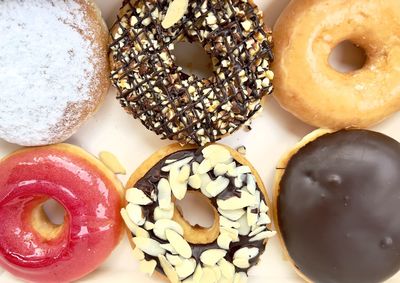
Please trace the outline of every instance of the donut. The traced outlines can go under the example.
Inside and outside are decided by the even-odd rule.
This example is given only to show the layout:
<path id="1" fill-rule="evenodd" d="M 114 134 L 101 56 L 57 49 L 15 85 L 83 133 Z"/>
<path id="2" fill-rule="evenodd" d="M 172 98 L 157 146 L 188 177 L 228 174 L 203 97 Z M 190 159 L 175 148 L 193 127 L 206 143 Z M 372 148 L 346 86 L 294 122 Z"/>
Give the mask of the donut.
<path id="1" fill-rule="evenodd" d="M 126 206 L 120 211 L 128 228 L 128 234 L 136 259 L 140 261 L 141 270 L 150 275 L 155 274 L 174 283 L 179 282 L 246 282 L 248 269 L 257 264 L 269 237 L 275 236 L 275 231 L 270 230 L 270 219 L 268 215 L 269 201 L 261 179 L 251 164 L 237 152 L 225 146 L 214 144 L 199 148 L 191 146 L 182 147 L 177 144 L 162 149 L 154 154 L 138 168 L 130 178 L 126 187 Z M 176 200 L 182 200 L 189 192 L 206 199 L 214 215 L 214 222 L 211 227 L 193 226 L 186 220 Z"/>
<path id="2" fill-rule="evenodd" d="M 400 29 L 400 0 L 372 0 L 368 1 L 348 0 L 311 0 L 307 1 L 293 0 L 289 4 L 278 20 L 274 28 L 275 61 L 273 67 L 276 77 L 274 84 L 276 88 L 274 95 L 280 105 L 303 121 L 316 127 L 340 130 L 346 128 L 366 128 L 383 120 L 400 109 L 400 85 L 399 81 L 400 73 L 398 66 L 400 59 L 400 37 L 394 36 Z M 363 67 L 353 72 L 345 73 L 337 71 L 329 64 L 328 59 L 333 49 L 344 41 L 349 41 L 364 50 L 367 58 Z"/>
<path id="3" fill-rule="evenodd" d="M 209 142 L 213 142 L 235 131 L 248 121 L 262 109 L 261 100 L 264 96 L 272 92 L 272 80 L 274 75 L 270 68 L 273 55 L 271 49 L 272 34 L 264 27 L 262 11 L 250 0 L 229 0 L 225 1 L 211 0 L 196 1 L 180 0 L 135 1 L 124 1 L 117 21 L 111 29 L 110 59 L 112 72 L 111 76 L 113 85 L 118 89 L 118 98 L 123 108 L 147 128 L 163 138 L 177 141 L 183 144 L 191 144 L 204 145 Z M 199 42 L 212 60 L 213 76 L 204 79 L 184 72 L 171 53 L 176 42 Z"/>
<path id="4" fill-rule="evenodd" d="M 342 130 L 337 132 L 318 130 L 303 139 L 279 164 L 275 180 L 274 217 L 275 225 L 287 256 L 297 271 L 306 282 L 343 283 L 352 283 L 356 282 L 371 283 L 383 282 L 397 272 L 400 268 L 400 220 L 398 216 L 400 211 L 400 144 L 391 138 L 380 133 L 364 130 Z"/>
<path id="5" fill-rule="evenodd" d="M 0 227 L 0 266 L 17 277 L 33 282 L 70 282 L 80 278 L 97 268 L 108 256 L 120 241 L 123 224 L 120 214 L 122 202 L 122 186 L 113 173 L 106 168 L 102 163 L 78 147 L 64 144 L 19 150 L 0 161 L 0 215 L 2 223 Z M 56 200 L 65 210 L 64 224 L 59 225 L 52 224 L 42 206 L 49 199 Z"/>
<path id="6" fill-rule="evenodd" d="M 108 30 L 94 1 L 90 0 L 8 0 L 0 2 L 0 30 L 4 31 L 1 36 L 0 45 L 0 138 L 9 142 L 25 146 L 34 146 L 52 144 L 64 141 L 74 134 L 77 130 L 95 111 L 109 89 Z"/>

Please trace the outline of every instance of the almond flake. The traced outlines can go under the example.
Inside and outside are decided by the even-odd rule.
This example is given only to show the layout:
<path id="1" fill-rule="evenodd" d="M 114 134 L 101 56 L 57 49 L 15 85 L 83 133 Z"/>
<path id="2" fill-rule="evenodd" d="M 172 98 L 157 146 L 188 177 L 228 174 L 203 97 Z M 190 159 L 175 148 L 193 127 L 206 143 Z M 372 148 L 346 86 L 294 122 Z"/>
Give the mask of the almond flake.
<path id="1" fill-rule="evenodd" d="M 187 182 L 181 182 L 179 179 L 179 177 L 180 171 L 178 167 L 172 167 L 170 171 L 169 177 L 169 181 L 171 188 L 172 192 L 174 195 L 178 200 L 182 200 L 185 196 L 187 191 Z"/>
<path id="2" fill-rule="evenodd" d="M 226 200 L 224 200 L 218 199 L 217 201 L 218 207 L 224 210 L 234 210 L 242 208 L 256 204 L 256 198 L 252 195 L 244 191 L 241 192 L 241 196 L 240 198 L 236 197 L 232 197 Z"/>
<path id="3" fill-rule="evenodd" d="M 135 236 L 142 237 L 149 237 L 149 233 L 145 230 L 140 227 L 134 223 L 133 222 L 128 215 L 128 214 L 125 208 L 122 208 L 120 213 L 127 227 Z"/>
<path id="4" fill-rule="evenodd" d="M 224 146 L 213 144 L 215 145 L 210 145 L 204 148 L 202 151 L 204 158 L 210 161 L 213 167 L 217 164 L 219 163 L 223 163 L 227 164 L 231 162 L 232 162 L 232 156 L 229 151 Z"/>
<path id="5" fill-rule="evenodd" d="M 236 273 L 234 279 L 232 283 L 247 283 L 248 278 L 246 274 L 247 273 L 241 272 L 240 273 Z"/>
<path id="6" fill-rule="evenodd" d="M 204 174 L 208 172 L 213 169 L 213 167 L 210 161 L 211 160 L 205 159 L 200 163 L 200 164 L 198 168 L 197 173 L 201 175 L 202 174 Z"/>
<path id="7" fill-rule="evenodd" d="M 159 207 L 162 209 L 169 209 L 171 206 L 171 189 L 168 180 L 164 178 L 161 178 L 157 186 L 158 192 L 158 197 Z"/>
<path id="8" fill-rule="evenodd" d="M 217 264 L 217 262 L 224 258 L 227 253 L 227 251 L 226 250 L 218 249 L 208 249 L 210 250 L 206 250 L 201 254 L 200 259 L 202 263 L 209 266 L 213 266 Z"/>
<path id="9" fill-rule="evenodd" d="M 270 210 L 269 209 L 267 205 L 266 205 L 264 201 L 261 201 L 260 207 L 260 211 L 266 213 Z"/>
<path id="10" fill-rule="evenodd" d="M 141 260 L 139 264 L 139 270 L 144 273 L 150 276 L 153 274 L 157 265 L 157 262 L 154 260 L 146 261 L 148 260 Z"/>
<path id="11" fill-rule="evenodd" d="M 190 175 L 190 170 L 191 170 L 189 165 L 185 164 L 187 165 L 184 165 L 181 169 L 179 173 L 178 180 L 181 182 L 187 182 Z"/>
<path id="12" fill-rule="evenodd" d="M 276 235 L 276 231 L 264 231 L 266 232 L 262 232 L 258 234 L 249 240 L 251 242 L 257 241 L 264 240 L 268 238 L 270 238 Z"/>
<path id="13" fill-rule="evenodd" d="M 271 223 L 271 219 L 269 217 L 266 213 L 260 213 L 259 216 L 259 221 L 258 219 L 257 224 L 258 226 L 270 224 Z"/>
<path id="14" fill-rule="evenodd" d="M 165 274 L 170 281 L 172 283 L 180 283 L 179 277 L 174 268 L 173 267 L 163 255 L 158 255 L 158 258 L 161 266 Z"/>
<path id="15" fill-rule="evenodd" d="M 174 212 L 174 207 L 173 202 L 171 206 L 169 209 L 161 209 L 160 207 L 156 207 L 154 211 L 154 219 L 157 221 L 161 219 L 172 219 Z"/>
<path id="16" fill-rule="evenodd" d="M 121 164 L 117 158 L 111 153 L 106 151 L 102 151 L 99 155 L 99 159 L 103 162 L 105 166 L 109 168 L 114 174 L 120 174 L 124 175 L 126 174 L 126 170 L 125 169 Z"/>
<path id="17" fill-rule="evenodd" d="M 162 219 L 157 221 L 156 220 L 153 231 L 155 235 L 159 238 L 163 240 L 167 240 L 166 234 L 166 230 L 169 229 L 174 231 L 182 236 L 183 236 L 183 228 L 176 222 L 172 220 L 166 219 Z"/>
<path id="18" fill-rule="evenodd" d="M 200 189 L 202 182 L 200 175 L 196 174 L 191 176 L 190 175 L 188 183 L 191 188 L 196 189 Z"/>
<path id="19" fill-rule="evenodd" d="M 145 255 L 144 255 L 143 251 L 142 251 L 138 248 L 136 247 L 134 248 L 132 253 L 133 253 L 134 258 L 140 261 L 144 259 L 145 259 Z"/>
<path id="20" fill-rule="evenodd" d="M 186 278 L 194 273 L 196 266 L 196 260 L 193 258 L 189 258 L 191 259 L 184 259 L 181 265 L 177 265 L 175 268 L 178 275 L 180 279 Z"/>
<path id="21" fill-rule="evenodd" d="M 202 283 L 201 281 L 203 274 L 203 270 L 200 264 L 198 264 L 193 275 L 193 282 L 196 283 Z"/>
<path id="22" fill-rule="evenodd" d="M 256 228 L 247 236 L 252 237 L 256 235 L 265 230 L 266 230 L 266 226 L 261 226 Z"/>
<path id="23" fill-rule="evenodd" d="M 250 264 L 248 259 L 244 258 L 237 258 L 233 260 L 233 264 L 237 267 L 242 269 L 246 269 L 250 267 Z"/>
<path id="24" fill-rule="evenodd" d="M 227 233 L 234 243 L 235 242 L 239 241 L 239 231 L 237 229 L 225 227 L 220 227 L 220 232 L 223 233 Z"/>
<path id="25" fill-rule="evenodd" d="M 152 203 L 153 201 L 148 197 L 147 197 L 143 191 L 136 188 L 131 188 L 126 191 L 126 200 L 131 203 L 133 204 L 140 205 L 147 205 Z"/>
<path id="26" fill-rule="evenodd" d="M 172 246 L 177 252 L 179 254 L 183 257 L 186 258 L 190 258 L 192 255 L 192 250 L 190 246 L 186 240 L 183 237 L 173 230 L 167 229 L 165 233 L 168 240 Z"/>
<path id="27" fill-rule="evenodd" d="M 232 282 L 235 274 L 235 269 L 234 265 L 226 260 L 227 259 L 222 258 L 218 263 L 218 267 L 219 266 L 223 277 L 229 280 L 232 280 L 229 282 Z"/>
<path id="28" fill-rule="evenodd" d="M 177 266 L 182 264 L 184 259 L 178 255 L 176 255 L 166 254 L 166 258 L 173 266 Z"/>
<path id="29" fill-rule="evenodd" d="M 248 224 L 247 218 L 247 214 L 244 214 L 238 221 L 238 222 L 240 225 L 239 229 L 238 230 L 239 235 L 245 236 L 249 234 L 251 229 L 251 228 Z"/>
<path id="30" fill-rule="evenodd" d="M 207 185 L 206 190 L 212 197 L 216 197 L 218 195 L 228 187 L 230 180 L 222 176 L 220 176 L 214 181 L 212 181 Z"/>
<path id="31" fill-rule="evenodd" d="M 215 283 L 217 282 L 217 278 L 216 275 L 211 267 L 205 267 L 204 266 L 203 271 L 202 280 L 201 278 L 200 282 L 209 283 Z"/>
<path id="32" fill-rule="evenodd" d="M 236 229 L 240 227 L 240 224 L 237 222 L 232 221 L 222 216 L 220 216 L 220 225 L 221 227 L 236 228 Z"/>
<path id="33" fill-rule="evenodd" d="M 146 219 L 145 219 L 143 215 L 142 209 L 139 205 L 131 204 L 133 203 L 128 203 L 127 207 L 126 205 L 126 210 L 129 217 L 132 221 L 134 223 L 139 226 L 143 225 L 144 224 Z"/>
<path id="34" fill-rule="evenodd" d="M 246 187 L 249 192 L 253 195 L 255 194 L 256 188 L 256 184 L 254 176 L 250 174 L 247 174 L 247 179 L 246 181 L 247 185 Z"/>
<path id="35" fill-rule="evenodd" d="M 225 174 L 226 174 L 229 169 L 228 165 L 221 163 L 220 163 L 215 166 L 213 171 L 215 176 L 221 176 Z"/>
<path id="36" fill-rule="evenodd" d="M 223 216 L 230 220 L 235 221 L 236 221 L 246 213 L 246 211 L 242 209 L 232 210 L 225 210 L 218 208 L 219 213 Z"/>
<path id="37" fill-rule="evenodd" d="M 164 19 L 161 24 L 164 29 L 167 29 L 171 27 L 181 20 L 184 16 L 187 11 L 188 7 L 188 0 L 173 0 L 169 5 L 166 15 Z"/>
<path id="38" fill-rule="evenodd" d="M 194 157 L 188 157 L 183 159 L 167 165 L 161 168 L 161 171 L 165 172 L 169 172 L 171 169 L 171 168 L 175 167 L 180 168 L 184 165 L 188 164 L 193 158 Z"/>
<path id="39" fill-rule="evenodd" d="M 160 246 L 160 243 L 155 240 L 150 238 L 139 237 L 135 237 L 134 236 L 133 241 L 137 248 L 141 250 L 145 253 L 152 256 L 157 256 L 160 254 L 165 254 L 165 250 Z"/>
<path id="40" fill-rule="evenodd" d="M 232 239 L 228 233 L 224 232 L 219 235 L 217 239 L 217 243 L 220 248 L 227 250 L 229 250 L 230 244 L 232 241 Z"/>
<path id="41" fill-rule="evenodd" d="M 177 253 L 175 249 L 173 248 L 171 244 L 161 244 L 160 246 L 167 251 L 174 255 L 178 254 Z"/>
<path id="42" fill-rule="evenodd" d="M 247 209 L 247 222 L 250 227 L 256 224 L 258 220 L 258 214 L 252 212 L 253 208 L 249 207 Z"/>

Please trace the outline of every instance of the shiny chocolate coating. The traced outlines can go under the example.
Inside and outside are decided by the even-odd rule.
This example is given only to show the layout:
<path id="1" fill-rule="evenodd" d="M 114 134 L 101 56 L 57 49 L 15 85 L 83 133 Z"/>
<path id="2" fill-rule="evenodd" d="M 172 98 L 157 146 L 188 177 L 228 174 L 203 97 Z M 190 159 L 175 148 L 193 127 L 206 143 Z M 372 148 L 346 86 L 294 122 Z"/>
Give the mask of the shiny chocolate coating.
<path id="1" fill-rule="evenodd" d="M 278 198 L 278 220 L 281 233 L 290 256 L 299 270 L 314 282 L 329 283 L 368 283 L 384 281 L 400 269 L 400 143 L 382 134 L 365 130 L 345 130 L 324 135 L 300 149 L 290 160 L 280 183 L 280 190 Z"/>

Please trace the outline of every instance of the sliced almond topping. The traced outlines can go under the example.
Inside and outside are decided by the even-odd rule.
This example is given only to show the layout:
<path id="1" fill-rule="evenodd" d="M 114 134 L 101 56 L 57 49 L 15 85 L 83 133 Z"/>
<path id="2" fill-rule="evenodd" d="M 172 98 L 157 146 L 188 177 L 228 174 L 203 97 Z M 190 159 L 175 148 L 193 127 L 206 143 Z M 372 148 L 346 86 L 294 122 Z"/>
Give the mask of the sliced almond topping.
<path id="1" fill-rule="evenodd" d="M 173 203 L 169 209 L 161 209 L 160 207 L 156 207 L 154 211 L 154 218 L 156 221 L 162 219 L 172 219 L 174 212 L 174 206 Z"/>
<path id="2" fill-rule="evenodd" d="M 164 249 L 169 252 L 173 255 L 177 255 L 178 254 L 174 248 L 173 248 L 171 244 L 161 244 L 160 246 Z"/>
<path id="3" fill-rule="evenodd" d="M 193 283 L 202 283 L 201 281 L 203 274 L 203 270 L 201 266 L 201 264 L 198 264 L 193 275 Z"/>
<path id="4" fill-rule="evenodd" d="M 166 258 L 173 266 L 177 266 L 182 264 L 184 259 L 178 255 L 176 255 L 166 254 Z"/>
<path id="5" fill-rule="evenodd" d="M 161 267 L 162 267 L 165 274 L 170 281 L 172 283 L 180 283 L 179 277 L 174 268 L 173 267 L 163 255 L 158 255 L 158 257 Z"/>
<path id="6" fill-rule="evenodd" d="M 220 225 L 221 227 L 236 228 L 236 229 L 240 227 L 240 224 L 237 222 L 232 221 L 222 216 L 220 216 Z"/>
<path id="7" fill-rule="evenodd" d="M 227 259 L 222 258 L 218 263 L 218 267 L 219 266 L 223 277 L 229 280 L 232 280 L 230 281 L 231 283 L 233 279 L 235 274 L 235 269 L 234 265 L 226 260 Z"/>
<path id="8" fill-rule="evenodd" d="M 141 260 L 139 264 L 139 270 L 144 273 L 150 276 L 153 274 L 157 265 L 157 262 L 154 260 L 146 261 L 148 260 Z"/>
<path id="9" fill-rule="evenodd" d="M 166 15 L 163 21 L 162 22 L 162 26 L 164 29 L 168 29 L 181 20 L 187 11 L 188 7 L 188 0 L 173 0 L 170 4 L 167 11 Z"/>
<path id="10" fill-rule="evenodd" d="M 239 231 L 237 229 L 225 227 L 220 227 L 220 232 L 223 233 L 227 233 L 232 240 L 233 242 L 237 242 L 239 239 Z"/>
<path id="11" fill-rule="evenodd" d="M 189 165 L 185 164 L 187 165 L 184 165 L 181 169 L 179 173 L 178 180 L 181 182 L 187 182 L 189 178 L 190 174 L 190 170 L 191 170 Z"/>
<path id="12" fill-rule="evenodd" d="M 258 220 L 258 214 L 253 212 L 252 213 L 253 208 L 249 207 L 247 209 L 247 220 L 248 224 L 250 227 L 256 224 Z"/>
<path id="13" fill-rule="evenodd" d="M 245 258 L 249 260 L 255 258 L 259 253 L 259 249 L 255 247 L 250 248 L 246 247 L 244 247 L 238 250 L 234 253 L 234 259 L 237 258 Z"/>
<path id="14" fill-rule="evenodd" d="M 156 220 L 153 231 L 155 235 L 159 238 L 163 240 L 167 240 L 166 234 L 166 230 L 172 230 L 183 236 L 183 228 L 176 222 L 172 220 L 166 219 L 162 219 L 157 221 Z"/>
<path id="15" fill-rule="evenodd" d="M 243 182 L 240 177 L 236 177 L 234 180 L 234 184 L 236 188 L 242 188 L 243 186 Z"/>
<path id="16" fill-rule="evenodd" d="M 153 230 L 154 227 L 154 223 L 150 222 L 151 221 L 146 221 L 144 225 L 144 228 L 148 231 Z"/>
<path id="17" fill-rule="evenodd" d="M 133 250 L 133 254 L 134 258 L 140 261 L 144 259 L 145 259 L 145 255 L 144 255 L 143 251 L 142 251 L 138 248 L 136 246 Z"/>
<path id="18" fill-rule="evenodd" d="M 136 237 L 132 239 L 134 240 L 133 241 L 137 248 L 138 248 L 143 251 L 143 252 L 152 256 L 157 256 L 160 254 L 165 254 L 165 250 L 160 246 L 160 243 L 155 240 L 150 238 Z"/>
<path id="19" fill-rule="evenodd" d="M 166 232 L 166 236 L 168 240 L 172 246 L 177 252 L 179 254 L 183 257 L 186 258 L 190 258 L 192 255 L 192 250 L 190 246 L 186 240 L 183 237 L 173 230 L 167 229 Z"/>
<path id="20" fill-rule="evenodd" d="M 260 211 L 266 213 L 270 210 L 269 209 L 267 205 L 266 205 L 264 201 L 261 201 L 260 207 Z"/>
<path id="21" fill-rule="evenodd" d="M 200 282 L 205 283 L 205 282 L 210 283 L 215 283 L 217 282 L 217 278 L 216 275 L 211 267 L 204 267 L 203 269 L 203 273 L 202 278 Z"/>
<path id="22" fill-rule="evenodd" d="M 224 232 L 219 235 L 217 239 L 217 243 L 220 248 L 227 250 L 229 250 L 230 244 L 232 241 L 232 239 L 228 233 Z"/>
<path id="23" fill-rule="evenodd" d="M 191 176 L 190 175 L 188 183 L 191 188 L 196 189 L 200 189 L 202 182 L 200 175 L 196 174 Z"/>
<path id="24" fill-rule="evenodd" d="M 220 176 L 214 181 L 212 181 L 207 185 L 206 190 L 213 198 L 219 194 L 227 188 L 229 184 L 229 179 L 226 178 L 222 176 Z"/>
<path id="25" fill-rule="evenodd" d="M 218 208 L 219 213 L 223 216 L 230 220 L 235 221 L 236 221 L 246 213 L 246 211 L 242 209 L 232 210 L 225 210 Z"/>
<path id="26" fill-rule="evenodd" d="M 256 235 L 265 230 L 266 230 L 266 226 L 259 226 L 261 227 L 257 227 L 247 236 L 252 237 Z"/>
<path id="27" fill-rule="evenodd" d="M 233 264 L 237 267 L 242 269 L 246 269 L 250 267 L 250 264 L 248 259 L 244 258 L 237 258 L 233 260 Z"/>
<path id="28" fill-rule="evenodd" d="M 192 170 L 193 174 L 198 174 L 198 170 L 199 164 L 198 162 L 193 162 L 192 165 Z"/>
<path id="29" fill-rule="evenodd" d="M 264 231 L 266 232 L 262 232 L 258 234 L 249 240 L 251 242 L 257 241 L 264 240 L 268 238 L 270 238 L 276 235 L 276 231 Z"/>
<path id="30" fill-rule="evenodd" d="M 194 273 L 196 266 L 196 260 L 193 258 L 189 258 L 191 259 L 184 259 L 181 265 L 177 265 L 175 268 L 178 275 L 180 279 L 186 278 Z"/>
<path id="31" fill-rule="evenodd" d="M 248 278 L 246 274 L 247 273 L 241 272 L 240 273 L 236 273 L 234 278 L 233 283 L 247 283 Z"/>
<path id="32" fill-rule="evenodd" d="M 131 204 L 133 203 L 128 203 L 127 207 L 126 205 L 126 210 L 129 217 L 132 221 L 134 223 L 139 226 L 142 226 L 145 222 L 146 219 L 145 219 L 143 215 L 142 209 L 139 205 Z"/>
<path id="33" fill-rule="evenodd" d="M 250 174 L 247 174 L 247 181 L 246 179 L 247 186 L 246 186 L 248 191 L 253 195 L 255 194 L 256 188 L 256 184 L 254 176 Z"/>
<path id="34" fill-rule="evenodd" d="M 201 254 L 200 259 L 202 263 L 209 266 L 213 266 L 217 264 L 217 262 L 224 258 L 227 253 L 227 251 L 226 250 L 218 249 L 210 249 L 205 251 Z"/>
<path id="35" fill-rule="evenodd" d="M 266 213 L 260 213 L 259 216 L 259 221 L 258 219 L 257 224 L 258 226 L 270 224 L 271 222 L 270 218 L 269 217 Z"/>
<path id="36" fill-rule="evenodd" d="M 136 188 L 131 188 L 126 191 L 126 200 L 131 203 L 133 204 L 140 205 L 147 205 L 152 203 L 153 201 L 148 197 L 147 197 L 143 191 Z"/>
<path id="37" fill-rule="evenodd" d="M 158 197 L 159 207 L 163 209 L 169 209 L 171 206 L 171 189 L 168 180 L 164 178 L 161 178 L 157 186 L 158 192 Z"/>
<path id="38" fill-rule="evenodd" d="M 175 167 L 180 168 L 184 165 L 188 164 L 193 158 L 194 157 L 188 157 L 183 159 L 172 163 L 168 165 L 161 168 L 161 171 L 165 172 L 169 172 L 171 169 L 171 168 Z"/>
<path id="39" fill-rule="evenodd" d="M 215 176 L 221 176 L 225 174 L 226 174 L 229 169 L 228 165 L 221 163 L 220 163 L 215 166 L 213 171 Z"/>
<path id="40" fill-rule="evenodd" d="M 212 181 L 208 174 L 203 174 L 201 175 L 200 176 L 200 177 L 202 181 L 201 187 L 200 189 L 203 195 L 204 194 L 206 197 L 211 198 L 211 196 L 207 191 L 206 189 L 209 183 Z"/>
<path id="41" fill-rule="evenodd" d="M 213 169 L 213 167 L 210 161 L 211 160 L 205 159 L 200 163 L 200 164 L 198 168 L 197 173 L 201 175 L 202 174 L 204 174 L 208 172 Z"/>
<path id="42" fill-rule="evenodd" d="M 210 145 L 206 147 L 202 150 L 202 153 L 205 158 L 206 159 L 210 160 L 212 164 L 212 166 L 214 166 L 219 163 L 223 163 L 227 164 L 231 162 L 232 162 L 232 156 L 229 151 L 224 146 L 213 144 L 215 145 Z"/>
<path id="43" fill-rule="evenodd" d="M 103 162 L 105 166 L 109 168 L 114 174 L 120 174 L 124 175 L 126 174 L 126 170 L 125 169 L 121 164 L 117 158 L 111 153 L 106 151 L 102 151 L 99 155 L 99 159 Z"/>
<path id="44" fill-rule="evenodd" d="M 238 231 L 239 235 L 245 236 L 249 234 L 251 230 L 251 228 L 248 224 L 247 218 L 247 214 L 246 214 L 242 216 L 238 221 L 240 225 L 240 228 L 239 226 Z"/>
<path id="45" fill-rule="evenodd" d="M 222 276 L 221 270 L 220 270 L 219 266 L 215 265 L 211 267 L 215 275 L 217 282 L 220 282 L 220 280 Z"/>
<path id="46" fill-rule="evenodd" d="M 241 196 L 240 198 L 236 197 L 232 197 L 226 200 L 218 199 L 217 202 L 219 208 L 225 210 L 234 210 L 242 208 L 256 204 L 256 198 L 252 195 L 244 191 L 241 192 Z"/>
<path id="47" fill-rule="evenodd" d="M 125 223 L 128 228 L 135 236 L 140 237 L 149 237 L 149 233 L 145 230 L 140 227 L 134 223 L 133 222 L 128 215 L 128 214 L 125 208 L 122 208 L 120 213 Z"/>
<path id="48" fill-rule="evenodd" d="M 174 195 L 178 200 L 182 200 L 185 196 L 187 191 L 187 182 L 181 182 L 179 178 L 180 171 L 179 168 L 175 167 L 172 167 L 170 171 L 169 177 L 169 181 L 171 188 L 172 192 Z"/>

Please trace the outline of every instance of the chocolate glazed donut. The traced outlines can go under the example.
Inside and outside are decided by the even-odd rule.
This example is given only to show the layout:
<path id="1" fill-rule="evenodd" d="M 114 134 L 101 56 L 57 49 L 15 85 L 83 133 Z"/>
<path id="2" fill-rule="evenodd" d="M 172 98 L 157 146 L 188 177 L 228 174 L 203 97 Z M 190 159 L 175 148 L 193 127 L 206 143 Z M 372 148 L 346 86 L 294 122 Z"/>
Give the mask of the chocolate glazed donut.
<path id="1" fill-rule="evenodd" d="M 384 281 L 400 269 L 400 202 L 400 143 L 382 134 L 364 130 L 344 130 L 335 133 L 315 132 L 303 140 L 297 148 L 282 161 L 277 172 L 275 198 L 276 211 L 275 219 L 280 237 L 288 255 L 302 277 L 311 282 L 336 283 L 370 283 Z"/>

